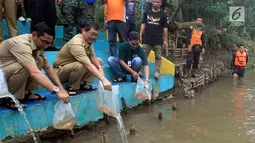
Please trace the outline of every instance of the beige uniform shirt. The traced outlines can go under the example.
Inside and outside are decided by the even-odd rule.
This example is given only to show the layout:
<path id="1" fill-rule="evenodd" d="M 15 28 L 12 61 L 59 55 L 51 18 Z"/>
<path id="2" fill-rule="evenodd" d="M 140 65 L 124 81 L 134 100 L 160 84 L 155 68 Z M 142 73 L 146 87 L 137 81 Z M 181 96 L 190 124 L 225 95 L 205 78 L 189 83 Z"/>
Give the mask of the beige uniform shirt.
<path id="1" fill-rule="evenodd" d="M 85 64 L 85 62 L 90 61 L 90 57 L 95 56 L 94 48 L 93 48 L 92 44 L 90 45 L 86 42 L 81 34 L 79 34 L 74 37 L 67 43 L 62 47 L 53 63 L 54 67 L 64 66 L 64 65 L 72 63 L 77 61 L 83 64 Z"/>
<path id="2" fill-rule="evenodd" d="M 17 62 L 21 64 L 22 66 L 35 65 L 36 67 L 37 63 L 41 63 L 42 61 L 38 61 L 42 59 L 43 59 L 43 63 L 45 64 L 48 63 L 48 62 L 45 56 L 41 50 L 37 49 L 37 48 L 33 40 L 32 39 L 32 35 L 30 34 L 22 34 L 24 35 L 17 36 L 4 41 L 0 44 L 0 60 L 3 68 Z"/>

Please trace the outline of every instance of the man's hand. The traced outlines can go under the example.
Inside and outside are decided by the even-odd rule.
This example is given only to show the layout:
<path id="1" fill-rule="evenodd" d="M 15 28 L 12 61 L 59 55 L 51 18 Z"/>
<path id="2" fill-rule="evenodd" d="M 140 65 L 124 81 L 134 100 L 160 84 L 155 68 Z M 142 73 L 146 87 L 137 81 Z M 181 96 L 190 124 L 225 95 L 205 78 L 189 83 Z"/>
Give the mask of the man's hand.
<path id="1" fill-rule="evenodd" d="M 205 50 L 203 48 L 202 50 L 202 54 L 205 54 Z"/>
<path id="2" fill-rule="evenodd" d="M 104 25 L 105 29 L 108 29 L 108 23 L 107 23 Z"/>
<path id="3" fill-rule="evenodd" d="M 163 46 L 164 48 L 168 48 L 168 42 L 166 41 L 164 41 Z"/>
<path id="4" fill-rule="evenodd" d="M 145 80 L 144 84 L 144 88 L 147 88 L 149 81 L 150 80 Z"/>
<path id="5" fill-rule="evenodd" d="M 140 43 L 143 43 L 142 39 L 143 40 L 142 36 L 141 35 L 140 38 Z"/>
<path id="6" fill-rule="evenodd" d="M 62 4 L 62 0 L 56 0 L 56 2 L 58 5 Z"/>
<path id="7" fill-rule="evenodd" d="M 16 2 L 18 5 L 22 4 L 22 0 L 16 0 Z"/>
<path id="8" fill-rule="evenodd" d="M 191 52 L 192 50 L 192 48 L 189 44 L 188 48 L 188 52 Z"/>
<path id="9" fill-rule="evenodd" d="M 132 74 L 134 80 L 138 79 L 139 75 L 138 73 L 134 71 Z"/>
<path id="10" fill-rule="evenodd" d="M 135 10 L 136 17 L 139 17 L 139 9 L 137 7 Z M 135 0 L 135 2 L 136 2 L 136 1 Z"/>
<path id="11" fill-rule="evenodd" d="M 112 90 L 112 86 L 111 82 L 110 82 L 106 79 L 105 78 L 102 82 L 105 90 L 107 90 L 111 91 Z"/>
<path id="12" fill-rule="evenodd" d="M 57 94 L 58 98 L 60 99 L 65 103 L 69 103 L 70 101 L 70 97 L 66 91 L 64 90 L 60 90 Z"/>

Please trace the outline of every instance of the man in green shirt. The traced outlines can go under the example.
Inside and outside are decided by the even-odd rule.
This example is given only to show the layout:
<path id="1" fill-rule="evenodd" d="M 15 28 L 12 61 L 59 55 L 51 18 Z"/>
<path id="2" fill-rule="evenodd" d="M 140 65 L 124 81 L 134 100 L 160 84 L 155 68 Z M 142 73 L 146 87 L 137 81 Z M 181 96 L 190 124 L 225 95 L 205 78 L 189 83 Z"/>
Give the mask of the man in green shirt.
<path id="1" fill-rule="evenodd" d="M 145 85 L 147 85 L 149 81 L 149 73 L 148 62 L 145 56 L 144 50 L 140 47 L 139 42 L 140 44 L 140 36 L 138 32 L 132 31 L 129 36 L 129 42 L 124 42 L 120 44 L 118 58 L 111 56 L 108 59 L 108 63 L 114 72 L 117 76 L 117 79 L 114 80 L 114 82 L 121 82 L 126 81 L 126 74 L 131 74 L 132 76 L 132 81 L 136 81 L 139 76 L 139 72 L 142 68 L 143 66 L 146 78 Z"/>

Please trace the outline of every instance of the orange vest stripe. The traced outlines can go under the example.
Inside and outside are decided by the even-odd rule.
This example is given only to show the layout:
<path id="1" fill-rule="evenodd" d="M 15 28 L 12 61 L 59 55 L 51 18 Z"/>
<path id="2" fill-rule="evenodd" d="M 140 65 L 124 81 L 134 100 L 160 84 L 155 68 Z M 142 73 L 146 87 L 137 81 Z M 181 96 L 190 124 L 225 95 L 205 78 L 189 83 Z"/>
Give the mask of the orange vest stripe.
<path id="1" fill-rule="evenodd" d="M 191 44 L 190 45 L 192 48 L 194 44 L 195 46 L 197 44 L 202 46 L 202 40 L 201 39 L 203 31 L 202 33 L 202 31 L 197 29 L 192 26 L 190 26 L 191 31 L 192 30 L 190 42 Z"/>

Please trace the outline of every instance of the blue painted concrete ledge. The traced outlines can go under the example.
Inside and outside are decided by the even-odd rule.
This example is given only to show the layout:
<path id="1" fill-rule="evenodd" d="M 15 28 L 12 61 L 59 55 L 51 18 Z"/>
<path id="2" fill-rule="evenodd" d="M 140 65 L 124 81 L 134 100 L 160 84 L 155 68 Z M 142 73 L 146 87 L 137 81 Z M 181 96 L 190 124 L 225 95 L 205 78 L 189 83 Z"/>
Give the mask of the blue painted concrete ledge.
<path id="1" fill-rule="evenodd" d="M 55 104 L 59 101 L 56 96 L 41 87 L 38 91 L 33 91 L 47 96 L 47 100 L 43 102 L 31 102 L 27 103 L 27 107 L 25 110 L 28 120 L 31 125 L 33 130 L 38 131 L 52 127 L 54 111 Z M 76 96 L 71 96 L 71 104 L 76 116 L 76 125 L 81 125 L 86 124 L 92 121 L 96 121 L 103 118 L 103 113 L 98 110 L 96 106 L 96 99 L 98 92 L 97 90 L 95 91 L 85 92 L 80 94 Z M 8 136 L 22 136 L 28 134 L 28 129 L 22 117 L 18 111 L 14 111 L 7 109 L 3 107 L 0 107 L 0 121 L 1 125 L 0 130 L 0 140 L 4 139 Z M 134 106 L 143 102 L 134 96 L 135 91 L 136 83 L 126 82 L 124 83 L 120 83 L 118 96 L 120 105 L 120 109 L 122 109 L 121 98 L 124 98 L 128 107 Z M 109 45 L 106 40 L 106 36 L 105 32 L 99 32 L 99 39 L 93 43 L 97 57 L 102 58 L 104 62 L 106 62 L 110 54 L 109 51 Z M 159 87 L 160 92 L 166 91 L 172 88 L 174 83 L 174 75 L 162 75 L 158 81 Z M 19 30 L 19 34 L 29 33 L 30 23 L 20 23 L 19 21 L 18 26 Z M 63 28 L 60 26 L 56 26 L 56 30 L 58 43 L 59 47 L 63 46 L 62 38 L 63 36 Z M 115 77 L 110 68 L 106 63 L 104 63 L 104 68 L 105 74 L 108 79 L 112 81 Z M 51 64 L 52 64 L 58 52 L 53 52 L 45 52 L 45 54 Z M 150 73 L 151 77 L 155 68 L 154 63 L 149 63 Z M 3 32 L 6 38 L 7 34 L 7 30 L 5 21 L 3 21 Z M 156 86 L 156 81 L 151 78 L 149 83 L 154 86 Z M 98 80 L 94 81 L 93 85 L 97 86 Z"/>

